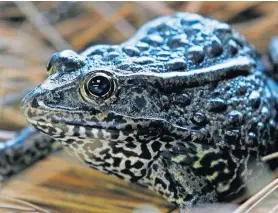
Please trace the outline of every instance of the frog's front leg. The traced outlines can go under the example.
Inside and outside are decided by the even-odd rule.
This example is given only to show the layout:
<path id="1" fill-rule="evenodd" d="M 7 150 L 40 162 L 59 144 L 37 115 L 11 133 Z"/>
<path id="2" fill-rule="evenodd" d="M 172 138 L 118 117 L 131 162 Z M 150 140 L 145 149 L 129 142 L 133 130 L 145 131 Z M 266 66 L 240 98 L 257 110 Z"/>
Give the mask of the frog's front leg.
<path id="1" fill-rule="evenodd" d="M 160 156 L 153 162 L 151 166 L 148 170 L 143 184 L 149 185 L 149 188 L 159 193 L 170 202 L 180 207 L 179 208 L 181 213 L 188 212 L 188 209 L 194 207 L 198 204 L 203 203 L 209 203 L 217 201 L 217 195 L 215 190 L 213 186 L 206 177 L 199 174 L 190 164 L 194 161 L 194 157 L 190 156 L 191 152 L 186 152 L 186 150 L 181 151 L 184 147 L 184 144 L 182 143 L 166 151 L 162 152 Z"/>
<path id="2" fill-rule="evenodd" d="M 200 207 L 200 205 L 218 202 L 229 202 L 239 197 L 246 195 L 247 187 L 259 189 L 264 183 L 258 183 L 257 178 L 266 176 L 267 168 L 261 160 L 247 150 L 233 150 L 230 148 L 221 147 L 211 144 L 205 144 L 190 142 L 176 142 L 170 149 L 164 150 L 151 166 L 148 171 L 145 179 L 147 184 L 153 190 L 160 193 L 169 201 L 179 206 L 181 213 L 189 212 L 188 210 L 196 207 Z M 237 158 L 238 154 L 242 158 Z"/>
<path id="3" fill-rule="evenodd" d="M 9 176 L 17 173 L 23 169 L 29 166 L 38 160 L 46 156 L 50 153 L 57 149 L 61 145 L 57 145 L 53 139 L 49 136 L 41 134 L 32 128 L 28 126 L 21 131 L 16 137 L 9 140 L 5 142 L 1 143 L 0 152 L 0 181 L 4 179 Z"/>

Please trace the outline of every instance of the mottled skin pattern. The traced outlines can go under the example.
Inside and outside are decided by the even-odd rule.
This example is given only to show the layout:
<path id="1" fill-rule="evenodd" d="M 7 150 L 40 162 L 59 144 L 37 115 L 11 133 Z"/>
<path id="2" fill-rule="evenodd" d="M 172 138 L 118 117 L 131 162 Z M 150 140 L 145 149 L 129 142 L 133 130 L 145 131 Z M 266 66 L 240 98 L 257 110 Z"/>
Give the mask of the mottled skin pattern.
<path id="1" fill-rule="evenodd" d="M 264 73 L 261 61 L 254 48 L 248 44 L 240 34 L 234 31 L 226 24 L 194 14 L 186 13 L 179 13 L 172 16 L 161 17 L 144 25 L 133 38 L 119 45 L 95 45 L 79 55 L 69 50 L 54 55 L 50 61 L 47 69 L 50 75 L 44 82 L 26 96 L 22 103 L 22 108 L 27 121 L 37 130 L 59 141 L 89 166 L 101 171 L 148 187 L 158 192 L 171 202 L 179 205 L 181 213 L 188 207 L 193 207 L 197 204 L 211 202 L 227 202 L 244 194 L 247 185 L 260 179 L 266 168 L 260 158 L 278 149 L 277 136 L 277 83 Z M 90 80 L 101 75 L 110 82 L 109 91 L 100 97 L 90 94 Z"/>
<path id="2" fill-rule="evenodd" d="M 23 169 L 27 167 L 46 156 L 50 153 L 56 150 L 60 147 L 54 139 L 46 135 L 42 135 L 30 127 L 25 127 L 22 131 L 18 133 L 16 137 L 4 142 L 0 143 L 0 182 L 6 179 L 5 178 L 17 173 Z"/>

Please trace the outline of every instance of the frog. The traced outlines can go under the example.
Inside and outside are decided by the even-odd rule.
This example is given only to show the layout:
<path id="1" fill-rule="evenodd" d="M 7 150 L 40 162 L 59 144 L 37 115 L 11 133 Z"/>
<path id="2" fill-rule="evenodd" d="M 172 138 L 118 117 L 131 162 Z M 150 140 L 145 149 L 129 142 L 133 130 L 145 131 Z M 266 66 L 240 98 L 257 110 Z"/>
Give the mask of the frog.
<path id="1" fill-rule="evenodd" d="M 268 53 L 267 62 L 245 38 L 226 23 L 194 13 L 180 12 L 172 15 L 159 17 L 144 24 L 133 37 L 120 44 L 108 45 L 95 45 L 78 54 L 72 50 L 66 50 L 53 54 L 47 66 L 48 78 L 22 99 L 21 108 L 26 120 L 38 133 L 50 138 L 48 142 L 57 141 L 65 148 L 88 166 L 102 172 L 148 188 L 156 192 L 178 207 L 180 213 L 186 212 L 190 209 L 203 204 L 221 202 L 231 202 L 247 194 L 249 184 L 256 185 L 269 170 L 273 170 L 278 166 L 277 161 L 265 162 L 262 158 L 278 151 L 277 132 L 278 87 L 277 80 L 277 39 L 272 40 Z"/>

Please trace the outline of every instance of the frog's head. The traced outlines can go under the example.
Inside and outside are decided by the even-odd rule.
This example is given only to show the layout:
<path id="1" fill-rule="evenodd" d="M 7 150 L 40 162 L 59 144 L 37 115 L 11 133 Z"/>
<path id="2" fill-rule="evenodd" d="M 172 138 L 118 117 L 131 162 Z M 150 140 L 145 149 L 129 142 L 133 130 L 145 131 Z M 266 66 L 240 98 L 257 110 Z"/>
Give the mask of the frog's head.
<path id="1" fill-rule="evenodd" d="M 167 132 L 183 132 L 184 136 L 188 137 L 197 108 L 202 112 L 202 107 L 198 101 L 202 90 L 210 91 L 210 87 L 214 87 L 215 83 L 227 78 L 233 78 L 239 75 L 246 75 L 251 71 L 254 65 L 252 48 L 237 33 L 232 31 L 228 25 L 193 14 L 182 13 L 169 17 L 159 18 L 147 24 L 130 40 L 120 45 L 98 45 L 91 48 L 79 55 L 69 50 L 54 54 L 47 67 L 50 76 L 39 86 L 26 96 L 22 104 L 22 108 L 27 119 L 35 128 L 56 138 L 65 140 L 92 138 L 96 138 L 112 140 L 141 140 Z M 202 114 L 197 112 L 197 116 L 194 122 L 202 122 Z M 198 99 L 194 99 L 198 95 Z"/>
<path id="2" fill-rule="evenodd" d="M 129 141 L 138 136 L 142 140 L 146 137 L 150 137 L 159 134 L 162 130 L 163 122 L 157 121 L 162 110 L 160 90 L 146 78 L 138 78 L 131 73 L 125 73 L 114 69 L 109 66 L 104 66 L 94 63 L 90 58 L 85 55 L 80 55 L 70 50 L 66 50 L 59 53 L 54 54 L 47 65 L 47 69 L 49 76 L 45 81 L 27 95 L 22 102 L 22 109 L 27 120 L 33 127 L 42 132 L 55 138 L 60 139 L 66 142 L 75 139 L 103 139 L 116 141 L 125 139 Z"/>

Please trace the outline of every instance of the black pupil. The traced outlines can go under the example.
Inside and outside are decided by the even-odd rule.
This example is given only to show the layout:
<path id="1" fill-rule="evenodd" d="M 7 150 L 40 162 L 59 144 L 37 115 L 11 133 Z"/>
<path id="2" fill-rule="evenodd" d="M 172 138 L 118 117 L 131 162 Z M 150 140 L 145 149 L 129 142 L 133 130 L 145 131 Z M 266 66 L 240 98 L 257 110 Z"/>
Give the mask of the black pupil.
<path id="1" fill-rule="evenodd" d="M 107 94 L 110 90 L 111 86 L 111 83 L 109 79 L 103 76 L 94 76 L 88 83 L 88 91 L 92 94 L 100 97 Z"/>

